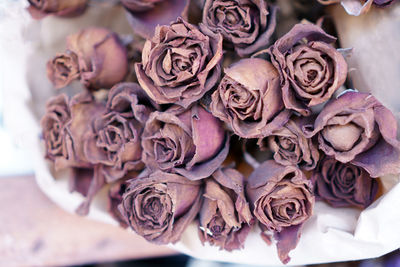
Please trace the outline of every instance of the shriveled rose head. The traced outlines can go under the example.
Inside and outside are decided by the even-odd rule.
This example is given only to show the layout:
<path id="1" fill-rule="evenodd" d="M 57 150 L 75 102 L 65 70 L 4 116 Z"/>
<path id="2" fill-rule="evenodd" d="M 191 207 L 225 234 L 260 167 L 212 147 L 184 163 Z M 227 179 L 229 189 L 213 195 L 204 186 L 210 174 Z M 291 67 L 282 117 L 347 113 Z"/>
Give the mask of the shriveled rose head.
<path id="1" fill-rule="evenodd" d="M 288 255 L 289 251 L 295 248 L 299 239 L 299 232 L 302 224 L 312 215 L 314 203 L 312 184 L 299 169 L 293 166 L 283 166 L 278 164 L 272 160 L 269 160 L 260 165 L 249 177 L 246 190 L 254 216 L 258 219 L 264 229 L 274 231 L 277 242 L 278 256 L 283 263 L 287 263 L 290 258 Z"/>
<path id="2" fill-rule="evenodd" d="M 319 114 L 315 121 L 314 125 L 309 125 L 305 127 L 305 134 L 309 137 L 316 136 L 321 150 L 327 155 L 334 157 L 335 159 L 344 163 L 350 162 L 355 165 L 363 168 L 373 177 L 378 177 L 387 174 L 400 173 L 400 142 L 396 139 L 397 133 L 397 122 L 391 111 L 383 106 L 377 99 L 368 93 L 352 92 L 348 92 L 335 99 L 330 101 Z"/>
<path id="3" fill-rule="evenodd" d="M 320 27 L 310 24 L 297 24 L 286 34 L 277 40 L 269 50 L 272 62 L 279 71 L 281 80 L 283 102 L 287 108 L 297 111 L 303 116 L 307 116 L 311 114 L 310 107 L 320 104 L 328 100 L 339 87 L 345 82 L 347 74 L 347 64 L 342 56 L 331 44 L 337 39 L 325 33 Z"/>
<path id="4" fill-rule="evenodd" d="M 81 81 L 87 88 L 92 89 L 110 88 L 115 84 L 122 81 L 125 77 L 128 71 L 128 64 L 127 53 L 117 34 L 105 28 L 91 27 L 92 28 L 87 28 L 75 34 L 69 35 L 67 39 L 67 50 L 66 54 L 75 55 L 77 59 Z M 56 68 L 52 60 L 48 63 L 52 69 Z M 64 75 L 62 71 L 59 75 Z"/>
<path id="5" fill-rule="evenodd" d="M 229 125 L 233 132 L 239 136 L 245 138 L 255 138 L 267 136 L 273 131 L 283 126 L 289 118 L 291 112 L 284 110 L 279 83 L 279 76 L 277 71 L 272 64 L 265 60 L 257 58 L 251 58 L 249 59 L 243 59 L 224 70 L 225 74 L 219 85 L 217 90 L 212 94 L 212 100 L 210 105 L 210 109 L 214 115 Z"/>
<path id="6" fill-rule="evenodd" d="M 62 54 L 58 54 L 51 60 L 47 62 L 47 74 L 48 78 L 57 89 L 65 87 L 80 76 L 78 57 L 76 54 L 71 51 L 67 51 Z"/>
<path id="7" fill-rule="evenodd" d="M 210 178 L 205 181 L 205 185 L 204 198 L 199 217 L 199 233 L 201 241 L 209 243 L 229 251 L 242 248 L 244 247 L 244 243 L 251 228 L 253 221 L 248 202 L 246 201 L 244 189 L 244 178 L 242 174 L 236 170 L 231 168 L 223 168 L 216 171 Z"/>
<path id="8" fill-rule="evenodd" d="M 123 116 L 129 118 L 134 118 L 141 123 L 145 124 L 151 112 L 152 112 L 159 108 L 157 104 L 156 104 L 150 99 L 139 85 L 135 83 L 120 83 L 111 88 L 108 94 L 107 107 L 108 110 L 118 112 Z"/>
<path id="9" fill-rule="evenodd" d="M 144 38 L 149 39 L 153 36 L 158 25 L 168 25 L 172 22 L 176 21 L 179 17 L 187 18 L 187 12 L 190 0 L 121 0 L 122 5 L 127 9 L 127 18 L 134 32 L 140 35 Z"/>
<path id="10" fill-rule="evenodd" d="M 175 174 L 157 171 L 149 175 L 129 181 L 129 184 L 123 196 L 123 201 L 119 208 L 126 221 L 135 232 L 149 241 L 158 244 L 174 243 L 178 241 L 186 227 L 193 221 L 200 208 L 202 196 L 201 181 L 191 181 L 182 176 Z"/>
<path id="11" fill-rule="evenodd" d="M 277 8 L 272 5 L 268 5 L 265 0 L 230 0 L 226 1 L 222 0 L 206 0 L 203 10 L 203 17 L 201 27 L 204 32 L 210 31 L 222 34 L 225 42 L 228 46 L 232 46 L 238 55 L 242 57 L 253 53 L 269 44 L 271 36 L 275 30 L 276 22 L 276 14 Z"/>
<path id="12" fill-rule="evenodd" d="M 190 179 L 195 180 L 208 177 L 218 168 L 225 159 L 229 150 L 229 136 L 224 130 L 221 122 L 201 107 L 197 105 L 188 110 L 175 106 L 164 112 L 153 112 L 147 122 L 142 136 L 143 160 L 148 168 L 176 172 Z"/>
<path id="13" fill-rule="evenodd" d="M 219 34 L 216 39 L 205 35 L 195 26 L 188 23 L 181 19 L 180 19 L 168 26 L 163 26 L 157 27 L 155 35 L 152 40 L 147 40 L 143 49 L 142 56 L 142 62 L 135 65 L 135 69 L 139 83 L 150 97 L 159 104 L 165 104 L 172 103 L 177 104 L 186 108 L 191 104 L 198 100 L 215 85 L 219 78 L 221 72 L 220 63 L 222 59 L 222 38 Z"/>
<path id="14" fill-rule="evenodd" d="M 258 144 L 261 150 L 265 150 L 269 148 L 274 154 L 275 161 L 283 165 L 293 165 L 305 170 L 311 170 L 315 168 L 319 159 L 319 153 L 317 147 L 310 138 L 305 137 L 302 131 L 303 119 L 293 118 L 286 123 L 285 126 L 275 131 L 269 136 L 263 139 L 259 139 Z"/>
<path id="15" fill-rule="evenodd" d="M 29 4 L 28 11 L 34 19 L 40 19 L 48 15 L 54 15 L 64 17 L 70 17 L 77 16 L 83 13 L 86 8 L 88 0 L 28 0 Z"/>
<path id="16" fill-rule="evenodd" d="M 314 190 L 316 197 L 324 200 L 334 207 L 340 207 L 355 206 L 361 208 L 365 208 L 371 204 L 375 198 L 378 190 L 378 183 L 376 179 L 371 178 L 367 172 L 360 167 L 353 165 L 350 163 L 342 163 L 332 158 L 326 157 L 320 161 L 318 167 L 315 169 L 311 178 L 314 184 Z"/>
<path id="17" fill-rule="evenodd" d="M 41 120 L 41 124 L 43 132 L 43 137 L 46 147 L 46 157 L 55 163 L 56 170 L 67 167 L 90 167 L 90 164 L 87 160 L 83 152 L 83 148 L 81 145 L 84 136 L 93 120 L 104 111 L 104 105 L 95 101 L 89 94 L 80 94 L 69 100 L 66 95 L 61 95 L 52 98 L 48 101 L 46 113 Z"/>

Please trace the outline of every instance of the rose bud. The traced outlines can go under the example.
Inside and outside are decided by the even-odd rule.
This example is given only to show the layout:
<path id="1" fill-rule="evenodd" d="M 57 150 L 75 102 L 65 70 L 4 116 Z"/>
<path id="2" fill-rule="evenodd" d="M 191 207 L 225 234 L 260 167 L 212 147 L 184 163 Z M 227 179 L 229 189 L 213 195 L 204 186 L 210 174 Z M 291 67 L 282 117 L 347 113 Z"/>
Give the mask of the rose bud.
<path id="1" fill-rule="evenodd" d="M 274 65 L 279 71 L 281 83 L 283 101 L 287 109 L 295 110 L 304 116 L 311 115 L 310 107 L 320 104 L 328 100 L 339 87 L 345 82 L 347 74 L 347 64 L 341 54 L 331 44 L 337 39 L 325 33 L 320 27 L 310 24 L 297 24 L 286 34 L 275 42 L 269 49 L 271 60 Z"/>
<path id="2" fill-rule="evenodd" d="M 107 105 L 108 110 L 118 112 L 123 116 L 127 118 L 134 118 L 138 121 L 144 125 L 149 117 L 150 113 L 154 111 L 160 107 L 156 104 L 150 99 L 139 85 L 135 83 L 119 83 L 109 90 L 108 97 Z"/>
<path id="3" fill-rule="evenodd" d="M 186 228 L 194 219 L 200 208 L 202 196 L 201 182 L 188 180 L 184 177 L 177 174 L 167 173 L 157 171 L 155 172 L 133 180 L 128 180 L 128 186 L 123 196 L 123 200 L 119 208 L 129 226 L 139 235 L 151 242 L 158 244 L 174 243 L 180 240 L 181 235 Z"/>
<path id="4" fill-rule="evenodd" d="M 212 94 L 210 108 L 212 114 L 225 122 L 233 131 L 237 135 L 244 138 L 257 138 L 267 136 L 273 131 L 283 126 L 288 120 L 290 116 L 290 112 L 285 109 L 282 101 L 278 73 L 272 64 L 265 60 L 256 58 L 251 58 L 247 59 L 243 59 L 224 70 L 225 74 L 219 85 L 217 90 Z"/>
<path id="5" fill-rule="evenodd" d="M 391 111 L 385 107 L 374 97 L 368 93 L 352 92 L 346 92 L 346 93 L 328 103 L 316 118 L 314 125 L 308 125 L 304 127 L 305 135 L 308 137 L 316 136 L 319 143 L 319 147 L 325 154 L 333 157 L 337 160 L 344 163 L 350 162 L 355 165 L 364 168 L 373 178 L 389 174 L 400 173 L 400 142 L 396 139 L 397 133 L 397 122 Z"/>
<path id="6" fill-rule="evenodd" d="M 276 23 L 276 14 L 277 8 L 272 5 L 268 5 L 265 0 L 231 0 L 227 1 L 219 0 L 206 0 L 203 10 L 203 16 L 201 28 L 204 32 L 211 31 L 215 33 L 221 33 L 227 46 L 233 47 L 237 54 L 242 57 L 249 55 L 266 46 L 270 43 L 270 39 L 275 29 Z"/>
<path id="7" fill-rule="evenodd" d="M 31 16 L 35 19 L 41 19 L 48 15 L 53 15 L 63 17 L 72 17 L 80 15 L 84 12 L 87 6 L 88 0 L 28 0 L 30 5 L 27 9 Z"/>
<path id="8" fill-rule="evenodd" d="M 293 165 L 305 170 L 311 170 L 315 168 L 319 159 L 319 151 L 310 138 L 305 137 L 302 131 L 303 119 L 297 118 L 293 118 L 286 123 L 285 126 L 276 130 L 269 136 L 263 139 L 258 139 L 258 144 L 261 150 L 266 150 L 269 148 L 274 154 L 274 160 L 278 163 L 284 165 Z"/>
<path id="9" fill-rule="evenodd" d="M 353 206 L 361 208 L 365 208 L 371 204 L 375 198 L 378 190 L 378 183 L 376 179 L 371 178 L 367 172 L 360 167 L 353 165 L 350 163 L 342 163 L 332 158 L 326 157 L 319 162 L 318 167 L 314 170 L 311 178 L 314 184 L 314 192 L 317 199 L 322 199 L 324 200 L 334 207 L 344 207 Z"/>
<path id="10" fill-rule="evenodd" d="M 50 99 L 47 104 L 46 112 L 41 121 L 41 126 L 43 131 L 42 135 L 45 142 L 46 157 L 55 163 L 55 169 L 61 169 L 67 167 L 91 167 L 91 165 L 87 160 L 83 152 L 83 148 L 81 145 L 83 141 L 83 135 L 87 132 L 88 127 L 97 116 L 104 112 L 104 107 L 101 103 L 95 102 L 93 98 L 88 94 L 82 93 L 74 97 L 69 101 L 67 96 L 63 94 Z"/>
<path id="11" fill-rule="evenodd" d="M 122 81 L 128 72 L 128 65 L 127 52 L 120 40 L 117 34 L 107 29 L 93 27 L 84 29 L 76 34 L 69 35 L 67 39 L 67 51 L 63 54 L 61 59 L 59 56 L 48 62 L 47 67 L 47 72 L 49 78 L 57 88 L 67 85 L 72 79 L 69 77 L 76 72 L 74 68 L 78 63 L 79 69 L 79 75 L 82 83 L 89 89 L 94 90 L 104 88 L 110 88 L 115 84 Z"/>
<path id="12" fill-rule="evenodd" d="M 119 210 L 118 207 L 122 202 L 123 198 L 122 197 L 126 190 L 127 186 L 127 182 L 125 181 L 118 181 L 110 186 L 108 193 L 108 205 L 107 207 L 108 211 L 114 219 L 118 222 L 121 227 L 126 228 L 128 227 L 124 217 Z"/>
<path id="13" fill-rule="evenodd" d="M 249 177 L 246 191 L 254 215 L 259 221 L 263 230 L 274 231 L 274 237 L 277 241 L 278 256 L 284 264 L 288 263 L 290 259 L 288 253 L 297 246 L 300 236 L 300 231 L 303 224 L 312 214 L 314 203 L 312 184 L 299 169 L 293 166 L 282 166 L 272 160 L 268 160 L 259 166 Z"/>
<path id="14" fill-rule="evenodd" d="M 220 65 L 222 58 L 222 38 L 219 34 L 217 39 L 207 36 L 200 32 L 197 27 L 188 23 L 181 19 L 180 19 L 168 26 L 163 26 L 157 27 L 155 37 L 151 40 L 147 40 L 144 46 L 142 54 L 142 62 L 135 64 L 135 69 L 139 83 L 146 92 L 156 103 L 161 104 L 173 103 L 187 108 L 191 104 L 197 101 L 208 91 L 215 85 L 219 78 L 221 70 Z"/>
<path id="15" fill-rule="evenodd" d="M 66 86 L 76 79 L 80 77 L 78 58 L 76 54 L 70 51 L 66 51 L 66 52 L 62 54 L 58 54 L 51 60 L 47 62 L 47 74 L 48 78 L 57 89 L 62 88 Z"/>
<path id="16" fill-rule="evenodd" d="M 91 203 L 96 194 L 102 189 L 105 184 L 105 180 L 102 174 L 100 165 L 95 165 L 88 168 L 71 168 L 71 174 L 69 178 L 69 186 L 70 192 L 78 192 L 85 197 L 84 201 L 80 204 L 76 210 L 76 213 L 82 216 L 88 215 Z"/>
<path id="17" fill-rule="evenodd" d="M 174 106 L 165 112 L 153 112 L 147 122 L 142 136 L 143 160 L 147 167 L 153 170 L 159 169 L 165 171 L 172 171 L 180 174 L 191 180 L 195 180 L 208 177 L 220 166 L 227 156 L 229 149 L 229 136 L 224 130 L 221 122 L 200 106 L 194 106 L 188 110 Z"/>
<path id="18" fill-rule="evenodd" d="M 190 0 L 121 0 L 122 5 L 126 8 L 128 20 L 134 32 L 140 35 L 144 38 L 149 39 L 154 35 L 155 30 L 158 25 L 168 25 L 172 22 L 176 21 L 178 17 L 183 16 L 181 17 L 187 18 L 187 11 Z"/>
<path id="19" fill-rule="evenodd" d="M 205 189 L 203 203 L 200 212 L 200 226 L 199 235 L 202 243 L 208 242 L 212 245 L 218 246 L 222 249 L 229 251 L 242 248 L 253 223 L 252 216 L 244 194 L 244 178 L 242 174 L 234 169 L 230 168 L 226 168 L 217 170 L 210 179 L 205 179 Z"/>

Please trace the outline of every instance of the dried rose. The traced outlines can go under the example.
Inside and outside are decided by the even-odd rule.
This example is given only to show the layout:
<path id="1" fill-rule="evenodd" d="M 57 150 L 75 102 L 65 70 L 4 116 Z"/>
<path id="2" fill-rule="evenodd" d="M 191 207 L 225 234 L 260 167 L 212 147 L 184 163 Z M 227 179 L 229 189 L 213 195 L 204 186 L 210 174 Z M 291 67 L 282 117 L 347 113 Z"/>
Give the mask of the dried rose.
<path id="1" fill-rule="evenodd" d="M 187 11 L 190 1 L 191 0 L 121 0 L 122 5 L 127 9 L 127 18 L 134 32 L 140 35 L 144 38 L 149 39 L 154 35 L 156 27 L 159 25 L 168 25 L 172 22 L 177 20 L 177 18 L 181 17 L 187 18 Z"/>
<path id="2" fill-rule="evenodd" d="M 230 0 L 226 1 L 220 0 L 207 0 L 204 6 L 202 23 L 200 26 L 203 32 L 211 31 L 215 33 L 222 33 L 225 43 L 229 46 L 233 47 L 237 54 L 242 57 L 249 55 L 268 45 L 271 37 L 275 29 L 276 23 L 276 14 L 277 8 L 272 5 L 268 5 L 265 0 Z"/>
<path id="3" fill-rule="evenodd" d="M 43 139 L 45 142 L 46 157 L 55 163 L 55 168 L 59 169 L 67 167 L 90 167 L 91 164 L 88 162 L 83 152 L 83 148 L 81 144 L 83 141 L 83 136 L 94 119 L 104 111 L 104 105 L 95 101 L 89 94 L 80 94 L 74 97 L 69 101 L 67 96 L 63 94 L 52 98 L 48 102 L 46 112 L 41 121 Z"/>
<path id="4" fill-rule="evenodd" d="M 57 89 L 62 88 L 66 86 L 76 79 L 80 77 L 78 58 L 76 54 L 70 51 L 66 51 L 66 52 L 62 54 L 58 54 L 51 60 L 47 62 L 47 75 L 49 79 L 52 83 Z"/>
<path id="5" fill-rule="evenodd" d="M 330 4 L 339 3 L 343 6 L 347 13 L 351 15 L 358 16 L 368 12 L 373 4 L 379 7 L 384 7 L 388 6 L 393 3 L 397 1 L 395 0 L 368 0 L 364 1 L 358 0 L 318 0 L 319 2 L 320 3 L 326 5 Z"/>
<path id="6" fill-rule="evenodd" d="M 274 154 L 274 160 L 283 165 L 294 165 L 305 170 L 311 170 L 315 168 L 319 159 L 319 151 L 310 138 L 305 137 L 302 131 L 303 120 L 298 118 L 293 118 L 286 123 L 285 126 L 276 130 L 269 136 L 263 139 L 257 140 L 261 150 L 271 149 Z"/>
<path id="7" fill-rule="evenodd" d="M 126 228 L 128 227 L 124 217 L 121 213 L 118 207 L 122 202 L 123 198 L 122 197 L 125 192 L 128 185 L 129 184 L 125 181 L 118 181 L 110 186 L 108 193 L 108 205 L 107 207 L 108 211 L 112 216 L 120 225 L 121 227 Z"/>
<path id="8" fill-rule="evenodd" d="M 111 87 L 115 84 L 122 81 L 125 77 L 128 71 L 128 65 L 127 52 L 125 48 L 122 44 L 117 34 L 107 29 L 94 27 L 87 28 L 75 34 L 69 35 L 67 39 L 67 49 L 65 53 L 49 61 L 47 65 L 47 70 L 49 78 L 57 88 L 67 85 L 72 79 L 72 77 L 77 77 L 75 66 L 79 65 L 79 76 L 83 84 L 88 88 L 92 90 Z"/>
<path id="9" fill-rule="evenodd" d="M 28 0 L 29 4 L 28 11 L 34 19 L 41 19 L 48 15 L 54 15 L 64 17 L 70 17 L 77 16 L 81 14 L 85 11 L 87 4 L 88 0 Z"/>
<path id="10" fill-rule="evenodd" d="M 284 166 L 277 164 L 274 160 L 269 160 L 260 165 L 249 177 L 246 191 L 254 215 L 259 221 L 263 230 L 273 231 L 277 243 L 278 255 L 281 261 L 285 264 L 290 260 L 288 253 L 297 246 L 299 240 L 301 227 L 306 220 L 312 215 L 314 203 L 312 184 L 299 169 L 293 166 Z"/>
<path id="11" fill-rule="evenodd" d="M 314 125 L 308 125 L 304 127 L 306 137 L 317 136 L 320 149 L 327 155 L 334 157 L 335 159 L 344 163 L 350 162 L 355 165 L 363 168 L 373 177 L 378 177 L 387 174 L 400 173 L 400 142 L 396 139 L 397 133 L 397 122 L 394 116 L 389 109 L 385 108 L 375 97 L 367 93 L 352 92 L 348 92 L 331 101 L 325 106 L 316 119 Z"/>
<path id="12" fill-rule="evenodd" d="M 175 103 L 186 108 L 191 104 L 198 100 L 215 85 L 219 78 L 221 71 L 220 63 L 222 59 L 222 38 L 219 34 L 218 39 L 207 36 L 200 32 L 197 27 L 188 23 L 181 19 L 180 19 L 168 26 L 163 26 L 157 27 L 155 37 L 151 40 L 147 40 L 143 49 L 142 56 L 142 62 L 135 65 L 135 69 L 139 83 L 149 96 L 159 104 Z"/>
<path id="13" fill-rule="evenodd" d="M 138 121 L 144 125 L 149 117 L 150 113 L 154 111 L 159 108 L 146 94 L 143 90 L 138 84 L 134 83 L 120 83 L 111 88 L 108 94 L 107 106 L 108 110 L 118 112 L 123 116 L 127 118 L 134 118 Z"/>
<path id="14" fill-rule="evenodd" d="M 337 39 L 325 33 L 320 27 L 310 24 L 297 24 L 286 34 L 275 42 L 269 49 L 272 63 L 278 69 L 280 74 L 283 100 L 286 108 L 294 110 L 305 116 L 311 115 L 310 107 L 320 104 L 328 100 L 337 89 L 345 82 L 347 74 L 347 65 L 342 55 L 331 44 Z"/>
<path id="15" fill-rule="evenodd" d="M 340 207 L 355 206 L 361 208 L 365 208 L 371 204 L 375 198 L 378 188 L 378 183 L 376 179 L 371 178 L 367 172 L 360 167 L 347 163 L 342 163 L 332 158 L 326 157 L 320 161 L 311 178 L 314 184 L 314 190 L 316 197 L 324 200 L 334 207 Z"/>
<path id="16" fill-rule="evenodd" d="M 244 178 L 242 174 L 236 170 L 231 168 L 224 168 L 216 171 L 211 178 L 205 181 L 205 189 L 203 203 L 200 211 L 199 220 L 200 226 L 199 235 L 202 243 L 208 242 L 212 245 L 218 246 L 222 249 L 229 251 L 242 248 L 253 223 L 249 206 L 244 194 Z"/>
<path id="17" fill-rule="evenodd" d="M 229 136 L 224 130 L 221 122 L 200 106 L 194 106 L 188 110 L 175 106 L 164 112 L 153 112 L 147 122 L 142 136 L 143 160 L 148 168 L 153 169 L 160 169 L 164 171 L 171 171 L 176 172 L 190 179 L 195 180 L 208 177 L 218 168 L 225 159 L 229 150 Z"/>
<path id="18" fill-rule="evenodd" d="M 279 76 L 277 71 L 272 64 L 265 60 L 256 58 L 243 59 L 236 63 L 225 69 L 225 75 L 219 85 L 217 90 L 212 94 L 210 109 L 214 115 L 229 125 L 230 128 L 239 136 L 245 138 L 257 138 L 267 136 L 273 131 L 283 126 L 289 118 L 291 112 L 284 110 L 279 83 Z"/>
<path id="19" fill-rule="evenodd" d="M 202 192 L 200 181 L 191 181 L 177 174 L 167 173 L 157 171 L 150 174 L 130 181 L 123 197 L 122 203 L 119 207 L 126 221 L 135 232 L 149 241 L 158 244 L 174 243 L 178 241 L 186 227 L 192 222 L 200 209 Z"/>

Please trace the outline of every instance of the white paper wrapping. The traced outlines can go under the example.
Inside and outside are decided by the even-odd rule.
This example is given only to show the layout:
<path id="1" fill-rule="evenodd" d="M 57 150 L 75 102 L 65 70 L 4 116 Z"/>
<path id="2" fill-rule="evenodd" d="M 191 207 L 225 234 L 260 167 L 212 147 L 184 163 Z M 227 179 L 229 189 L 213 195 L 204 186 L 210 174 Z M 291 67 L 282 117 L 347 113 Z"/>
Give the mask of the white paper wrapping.
<path id="1" fill-rule="evenodd" d="M 4 87 L 6 125 L 13 130 L 14 138 L 22 141 L 25 146 L 30 147 L 33 153 L 37 183 L 46 195 L 67 211 L 73 212 L 84 199 L 77 193 L 69 194 L 66 173 L 60 172 L 56 174 L 52 171 L 50 164 L 43 159 L 43 144 L 39 141 L 40 131 L 38 121 L 44 110 L 45 102 L 50 95 L 56 94 L 46 78 L 45 63 L 56 51 L 63 51 L 65 36 L 78 29 L 90 25 L 100 25 L 107 26 L 123 34 L 129 33 L 124 24 L 125 17 L 118 8 L 90 8 L 84 17 L 69 20 L 52 18 L 37 22 L 32 21 L 23 9 L 23 4 L 14 3 L 8 7 L 8 19 L 0 27 L 1 32 L 7 32 L 7 25 L 12 25 L 12 38 L 8 38 L 9 43 L 2 43 L 7 48 L 2 61 L 11 63 L 5 72 Z M 384 186 L 385 193 L 363 212 L 350 208 L 333 208 L 322 202 L 316 202 L 314 214 L 304 225 L 301 238 L 297 248 L 290 253 L 291 259 L 289 265 L 298 265 L 363 259 L 381 256 L 400 247 L 400 191 L 399 176 L 389 176 L 381 179 Z M 220 251 L 217 247 L 202 246 L 198 238 L 196 225 L 194 222 L 185 232 L 181 241 L 172 247 L 182 252 L 197 258 L 230 262 L 263 265 L 282 265 L 278 258 L 275 245 L 267 246 L 260 237 L 258 227 L 254 228 L 246 242 L 244 250 L 232 252 Z M 112 224 L 117 224 L 105 210 L 106 204 L 106 188 L 97 195 L 88 216 L 93 219 Z M 71 87 L 63 90 L 65 92 L 75 90 Z M 400 104 L 400 94 L 396 94 L 397 100 Z"/>

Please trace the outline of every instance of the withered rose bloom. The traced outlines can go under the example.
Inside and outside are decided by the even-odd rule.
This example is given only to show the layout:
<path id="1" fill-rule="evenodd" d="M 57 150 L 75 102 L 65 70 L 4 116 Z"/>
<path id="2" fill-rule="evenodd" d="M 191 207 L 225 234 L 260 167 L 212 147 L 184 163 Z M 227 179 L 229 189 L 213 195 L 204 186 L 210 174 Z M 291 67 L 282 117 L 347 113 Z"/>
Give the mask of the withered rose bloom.
<path id="1" fill-rule="evenodd" d="M 311 170 L 315 168 L 319 159 L 319 153 L 317 147 L 310 138 L 305 137 L 302 131 L 303 121 L 305 120 L 298 118 L 293 118 L 286 123 L 285 126 L 276 130 L 269 136 L 263 139 L 257 140 L 261 150 L 266 150 L 269 148 L 274 154 L 274 160 L 280 164 L 285 165 L 294 165 L 305 170 Z"/>
<path id="2" fill-rule="evenodd" d="M 159 25 L 168 25 L 172 22 L 177 20 L 178 17 L 182 17 L 187 18 L 187 11 L 190 1 L 191 0 L 121 0 L 122 5 L 126 8 L 128 20 L 134 32 L 140 35 L 144 38 L 148 39 L 152 38 L 156 28 Z"/>
<path id="3" fill-rule="evenodd" d="M 249 206 L 244 194 L 244 178 L 241 173 L 234 169 L 230 168 L 224 168 L 216 171 L 210 178 L 205 181 L 204 198 L 199 217 L 199 235 L 202 243 L 206 242 L 219 247 L 228 251 L 242 248 L 253 223 L 252 217 Z"/>
<path id="4" fill-rule="evenodd" d="M 371 178 L 367 172 L 360 167 L 347 163 L 342 163 L 332 158 L 326 157 L 320 161 L 311 178 L 314 184 L 314 191 L 316 197 L 324 200 L 334 207 L 340 207 L 355 206 L 361 208 L 365 208 L 373 202 L 376 196 L 378 189 L 378 183 L 376 179 Z"/>
<path id="5" fill-rule="evenodd" d="M 288 120 L 290 116 L 290 112 L 284 109 L 279 82 L 279 74 L 272 64 L 265 60 L 256 58 L 251 58 L 247 59 L 243 59 L 236 63 L 225 69 L 225 75 L 221 81 L 217 89 L 212 95 L 210 109 L 214 115 L 229 125 L 233 132 L 239 136 L 245 138 L 258 138 L 266 136 L 270 134 L 275 130 L 281 128 Z"/>
<path id="6" fill-rule="evenodd" d="M 272 160 L 268 160 L 262 164 L 250 175 L 246 189 L 247 195 L 254 215 L 259 221 L 263 230 L 273 231 L 277 243 L 278 255 L 281 261 L 285 264 L 290 261 L 289 252 L 296 247 L 299 240 L 301 227 L 306 220 L 311 216 L 313 212 L 314 200 L 312 184 L 300 170 L 293 166 L 282 166 Z"/>
<path id="7" fill-rule="evenodd" d="M 151 102 L 139 85 L 132 83 L 122 83 L 116 85 L 110 90 L 107 105 L 107 112 L 95 120 L 90 130 L 85 137 L 84 150 L 89 161 L 94 164 L 103 164 L 102 169 L 107 182 L 112 182 L 123 177 L 128 172 L 134 170 L 141 170 L 144 166 L 142 159 L 141 135 L 143 131 L 144 125 L 148 118 L 150 113 L 155 110 Z"/>
<path id="8" fill-rule="evenodd" d="M 67 39 L 67 49 L 65 53 L 58 55 L 47 63 L 47 71 L 49 80 L 54 84 L 56 88 L 60 88 L 69 84 L 74 79 L 80 77 L 82 83 L 89 89 L 94 90 L 104 88 L 109 89 L 115 84 L 122 81 L 128 72 L 128 62 L 126 49 L 120 40 L 117 34 L 107 29 L 94 27 L 87 28 L 75 34 L 69 35 Z"/>
<path id="9" fill-rule="evenodd" d="M 222 0 L 206 0 L 203 10 L 203 17 L 201 27 L 204 32 L 210 30 L 215 33 L 221 33 L 227 46 L 233 47 L 237 54 L 242 57 L 249 55 L 268 45 L 271 37 L 275 29 L 276 23 L 276 14 L 277 8 L 272 5 L 268 5 L 265 0 L 230 0 L 226 1 Z"/>
<path id="10" fill-rule="evenodd" d="M 307 137 L 316 136 L 319 143 L 319 148 L 327 155 L 334 157 L 335 159 L 344 163 L 350 162 L 355 165 L 364 168 L 373 178 L 389 174 L 400 173 L 400 142 L 396 139 L 397 133 L 397 122 L 391 111 L 385 107 L 373 96 L 367 93 L 353 92 L 346 92 L 346 93 L 328 103 L 320 113 L 316 119 L 314 125 L 305 126 L 304 130 Z"/>
<path id="11" fill-rule="evenodd" d="M 86 8 L 88 0 L 28 0 L 29 4 L 28 11 L 34 19 L 40 19 L 48 15 L 54 15 L 64 17 L 70 17 L 77 16 L 83 13 Z"/>
<path id="12" fill-rule="evenodd" d="M 107 209 L 108 211 L 115 220 L 119 223 L 121 227 L 125 228 L 129 227 L 124 217 L 118 208 L 118 207 L 122 202 L 123 198 L 122 197 L 126 190 L 128 183 L 125 181 L 118 181 L 110 186 L 108 193 L 108 204 Z"/>
<path id="13" fill-rule="evenodd" d="M 147 122 L 142 137 L 143 156 L 142 159 L 146 166 L 152 170 L 159 169 L 165 171 L 172 171 L 180 174 L 192 180 L 202 179 L 210 176 L 220 166 L 227 156 L 229 149 L 229 136 L 224 130 L 221 122 L 201 107 L 196 105 L 187 111 L 178 106 L 174 106 L 165 112 L 153 112 Z"/>
<path id="14" fill-rule="evenodd" d="M 194 219 L 200 208 L 202 196 L 201 182 L 188 180 L 184 177 L 177 174 L 167 173 L 159 171 L 150 174 L 130 181 L 123 197 L 122 203 L 119 208 L 129 226 L 139 235 L 151 242 L 158 244 L 174 243 L 180 240 L 181 235 L 186 228 Z"/>
<path id="15" fill-rule="evenodd" d="M 83 148 L 81 145 L 83 141 L 83 137 L 89 128 L 88 127 L 93 121 L 98 116 L 104 111 L 104 104 L 95 101 L 89 94 L 82 93 L 69 100 L 67 96 L 63 94 L 52 98 L 48 102 L 46 112 L 41 121 L 42 131 L 42 135 L 45 142 L 46 157 L 55 163 L 55 169 L 61 169 L 67 167 L 90 167 L 91 165 L 87 160 L 83 152 Z"/>
<path id="16" fill-rule="evenodd" d="M 287 109 L 295 110 L 304 116 L 311 115 L 310 107 L 320 104 L 328 100 L 339 87 L 345 82 L 347 74 L 347 64 L 341 54 L 332 45 L 336 38 L 325 33 L 320 27 L 310 24 L 297 24 L 286 34 L 275 42 L 269 49 L 271 60 L 274 65 L 279 71 L 281 83 L 283 101 Z"/>
<path id="17" fill-rule="evenodd" d="M 215 85 L 219 78 L 221 71 L 220 63 L 222 59 L 222 36 L 218 35 L 216 39 L 205 35 L 195 26 L 188 23 L 181 19 L 179 19 L 169 26 L 163 26 L 157 27 L 155 36 L 151 40 L 147 40 L 144 46 L 142 54 L 142 62 L 135 65 L 135 70 L 139 83 L 146 92 L 156 103 L 161 104 L 173 103 L 187 108 L 191 104 L 198 100 Z"/>
<path id="18" fill-rule="evenodd" d="M 49 79 L 57 89 L 62 88 L 66 86 L 76 79 L 80 78 L 80 73 L 79 69 L 78 58 L 76 54 L 70 51 L 65 51 L 67 52 L 61 54 L 57 54 L 53 59 L 47 62 L 47 75 Z"/>

